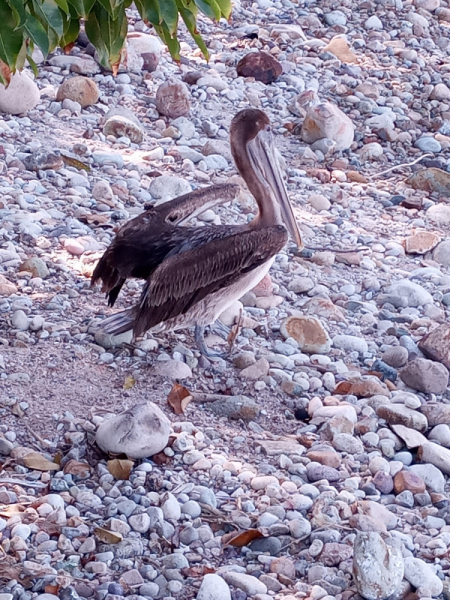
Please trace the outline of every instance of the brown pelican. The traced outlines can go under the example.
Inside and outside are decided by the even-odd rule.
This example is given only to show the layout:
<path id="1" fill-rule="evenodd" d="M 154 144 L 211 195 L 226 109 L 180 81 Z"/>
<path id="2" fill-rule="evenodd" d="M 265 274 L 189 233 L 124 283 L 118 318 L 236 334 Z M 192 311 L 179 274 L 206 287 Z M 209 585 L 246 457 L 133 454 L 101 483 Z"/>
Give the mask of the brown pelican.
<path id="1" fill-rule="evenodd" d="M 277 254 L 285 246 L 289 233 L 298 246 L 302 247 L 301 237 L 287 193 L 273 145 L 270 121 L 263 111 L 255 109 L 244 109 L 233 118 L 230 130 L 230 145 L 235 164 L 258 205 L 258 214 L 251 222 L 243 225 L 210 225 L 202 227 L 179 227 L 191 216 L 183 205 L 183 196 L 161 207 L 153 221 L 153 213 L 144 213 L 124 226 L 103 256 L 93 274 L 92 282 L 102 279 L 104 290 L 108 292 L 110 306 L 114 302 L 126 278 L 132 276 L 146 279 L 139 303 L 135 306 L 105 319 L 100 327 L 109 333 L 118 334 L 131 329 L 136 337 L 148 330 L 156 333 L 195 326 L 196 339 L 202 353 L 209 355 L 204 342 L 204 327 L 215 322 L 219 315 L 258 283 L 268 272 Z M 168 215 L 182 213 L 183 217 L 170 222 Z M 196 214 L 205 210 L 205 204 L 195 209 Z M 207 205 L 208 188 L 203 199 Z"/>

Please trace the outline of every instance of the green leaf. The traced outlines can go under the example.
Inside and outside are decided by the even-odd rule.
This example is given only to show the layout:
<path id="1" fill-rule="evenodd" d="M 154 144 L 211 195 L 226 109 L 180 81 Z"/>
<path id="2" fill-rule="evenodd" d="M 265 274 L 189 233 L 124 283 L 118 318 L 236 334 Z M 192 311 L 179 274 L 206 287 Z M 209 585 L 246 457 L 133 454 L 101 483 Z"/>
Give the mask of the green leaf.
<path id="1" fill-rule="evenodd" d="M 17 58 L 21 50 L 23 42 L 23 35 L 22 31 L 16 29 L 16 21 L 12 9 L 4 1 L 0 1 L 0 59 L 10 68 L 14 71 Z"/>
<path id="2" fill-rule="evenodd" d="M 88 18 L 89 15 L 95 3 L 95 0 L 68 0 L 69 5 L 73 8 L 78 16 L 84 18 Z"/>
<path id="3" fill-rule="evenodd" d="M 181 60 L 180 53 L 180 45 L 176 35 L 173 37 L 171 36 L 166 24 L 164 23 L 159 26 L 154 26 L 155 30 L 163 41 L 166 44 L 173 59 L 178 62 Z"/>
<path id="4" fill-rule="evenodd" d="M 101 4 L 105 10 L 113 19 L 117 18 L 120 10 L 123 9 L 124 4 L 123 0 L 96 0 Z"/>
<path id="5" fill-rule="evenodd" d="M 25 61 L 27 57 L 27 42 L 28 41 L 24 40 L 22 46 L 21 51 L 20 51 L 16 61 L 16 66 L 17 70 L 21 70 L 23 69 L 25 65 Z"/>
<path id="6" fill-rule="evenodd" d="M 75 42 L 79 34 L 80 27 L 80 23 L 79 19 L 69 18 L 65 25 L 63 36 L 60 38 L 59 43 L 61 48 L 65 48 L 74 42 Z"/>
<path id="7" fill-rule="evenodd" d="M 231 0 L 216 0 L 216 1 L 219 6 L 221 10 L 222 16 L 226 18 L 227 19 L 229 19 L 232 11 L 232 5 Z"/>
<path id="8" fill-rule="evenodd" d="M 52 28 L 58 37 L 63 36 L 64 24 L 66 20 L 66 15 L 63 14 L 54 0 L 33 0 L 33 6 L 36 15 L 47 30 L 48 32 L 48 27 Z"/>
<path id="9" fill-rule="evenodd" d="M 178 1 L 178 8 L 185 24 L 192 37 L 202 52 L 206 60 L 208 60 L 209 56 L 207 48 L 202 38 L 198 32 L 196 25 L 196 20 L 195 16 L 191 10 L 187 9 Z"/>
<path id="10" fill-rule="evenodd" d="M 178 11 L 177 4 L 175 0 L 159 0 L 160 12 L 163 20 L 167 26 L 169 33 L 173 36 L 177 30 L 178 22 Z"/>
<path id="11" fill-rule="evenodd" d="M 220 7 L 215 0 L 194 0 L 197 7 L 208 17 L 213 20 L 219 20 L 222 14 Z"/>
<path id="12" fill-rule="evenodd" d="M 12 10 L 16 23 L 16 28 L 22 27 L 26 21 L 27 15 L 25 9 L 24 0 L 6 0 Z"/>
<path id="13" fill-rule="evenodd" d="M 31 55 L 31 53 L 28 49 L 26 58 L 36 78 L 38 75 L 38 68 L 36 64 Z"/>
<path id="14" fill-rule="evenodd" d="M 25 26 L 25 30 L 31 39 L 41 50 L 45 57 L 47 56 L 50 50 L 49 45 L 49 38 L 48 33 L 40 21 L 35 17 L 29 13 Z"/>
<path id="15" fill-rule="evenodd" d="M 116 20 L 112 19 L 109 13 L 98 3 L 94 8 L 85 24 L 86 33 L 89 39 L 97 50 L 100 62 L 105 68 L 113 68 L 119 64 L 127 32 L 127 21 L 123 4 Z"/>
<path id="16" fill-rule="evenodd" d="M 69 6 L 67 0 L 54 0 L 55 2 L 63 12 L 67 15 L 69 15 Z"/>
<path id="17" fill-rule="evenodd" d="M 151 0 L 135 0 L 135 4 L 137 8 L 142 19 L 151 23 L 152 25 L 157 26 L 162 23 L 162 19 L 160 11 L 160 6 L 157 1 Z"/>

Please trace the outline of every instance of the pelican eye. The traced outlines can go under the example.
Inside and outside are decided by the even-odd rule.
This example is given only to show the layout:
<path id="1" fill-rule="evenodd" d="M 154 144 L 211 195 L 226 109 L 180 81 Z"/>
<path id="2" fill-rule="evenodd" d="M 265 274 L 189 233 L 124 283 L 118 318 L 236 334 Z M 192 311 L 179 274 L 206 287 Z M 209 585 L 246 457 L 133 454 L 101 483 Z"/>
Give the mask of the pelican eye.
<path id="1" fill-rule="evenodd" d="M 167 219 L 171 222 L 175 222 L 177 219 L 178 221 L 179 215 L 175 213 L 175 214 L 170 215 Z"/>

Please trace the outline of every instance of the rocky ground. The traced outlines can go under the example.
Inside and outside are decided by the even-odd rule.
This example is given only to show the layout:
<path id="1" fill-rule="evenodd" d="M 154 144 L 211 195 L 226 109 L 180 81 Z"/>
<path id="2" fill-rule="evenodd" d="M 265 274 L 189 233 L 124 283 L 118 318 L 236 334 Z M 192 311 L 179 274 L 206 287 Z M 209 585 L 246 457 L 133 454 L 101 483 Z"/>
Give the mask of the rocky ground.
<path id="1" fill-rule="evenodd" d="M 115 78 L 100 68 L 84 38 L 67 56 L 57 53 L 41 64 L 38 80 L 16 75 L 8 91 L 0 90 L 0 460 L 0 600 L 152 599 L 215 600 L 314 600 L 450 598 L 449 553 L 450 397 L 449 393 L 450 221 L 450 9 L 444 0 L 307 2 L 261 0 L 254 4 L 236 2 L 231 23 L 199 22 L 210 51 L 209 65 L 182 31 L 182 64 L 175 64 L 132 10 L 127 66 Z M 231 160 L 227 134 L 232 115 L 246 106 L 260 107 L 269 114 L 287 175 L 287 183 L 307 248 L 300 252 L 289 246 L 276 259 L 270 275 L 222 318 L 237 334 L 227 359 L 211 362 L 199 356 L 190 331 L 140 340 L 110 338 L 97 329 L 108 310 L 103 294 L 90 288 L 89 275 L 118 226 L 141 211 L 145 203 L 159 202 L 211 183 L 241 182 Z M 254 203 L 245 188 L 234 202 L 203 214 L 197 223 L 243 222 L 255 213 Z M 139 298 L 140 282 L 129 281 L 117 305 L 127 307 Z M 269 53 L 254 60 L 242 57 L 260 50 Z M 208 343 L 224 348 L 224 341 L 212 335 Z"/>

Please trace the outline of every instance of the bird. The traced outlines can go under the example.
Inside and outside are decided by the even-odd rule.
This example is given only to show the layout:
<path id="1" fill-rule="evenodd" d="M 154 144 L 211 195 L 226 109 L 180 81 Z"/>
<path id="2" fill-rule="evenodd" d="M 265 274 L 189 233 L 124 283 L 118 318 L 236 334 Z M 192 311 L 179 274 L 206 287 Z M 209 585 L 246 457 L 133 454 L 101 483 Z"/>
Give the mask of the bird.
<path id="1" fill-rule="evenodd" d="M 113 305 L 123 284 L 129 276 L 146 279 L 138 304 L 106 318 L 100 327 L 109 334 L 119 334 L 132 329 L 135 338 L 148 331 L 158 333 L 195 327 L 195 338 L 201 353 L 207 356 L 218 356 L 207 348 L 204 339 L 205 326 L 214 324 L 220 314 L 260 282 L 268 272 L 279 252 L 285 247 L 289 234 L 299 249 L 303 247 L 301 236 L 287 192 L 273 140 L 272 126 L 266 113 L 259 109 L 247 108 L 238 112 L 232 120 L 230 128 L 230 146 L 235 165 L 258 205 L 258 213 L 254 219 L 245 224 L 233 225 L 181 226 L 192 216 L 221 201 L 218 197 L 224 192 L 214 187 L 205 189 L 196 204 L 188 196 L 178 198 L 141 214 L 123 227 L 103 255 L 93 273 L 92 284 L 102 279 L 103 290 L 107 292 L 109 304 Z M 235 188 L 226 188 L 230 196 L 237 193 Z"/>

